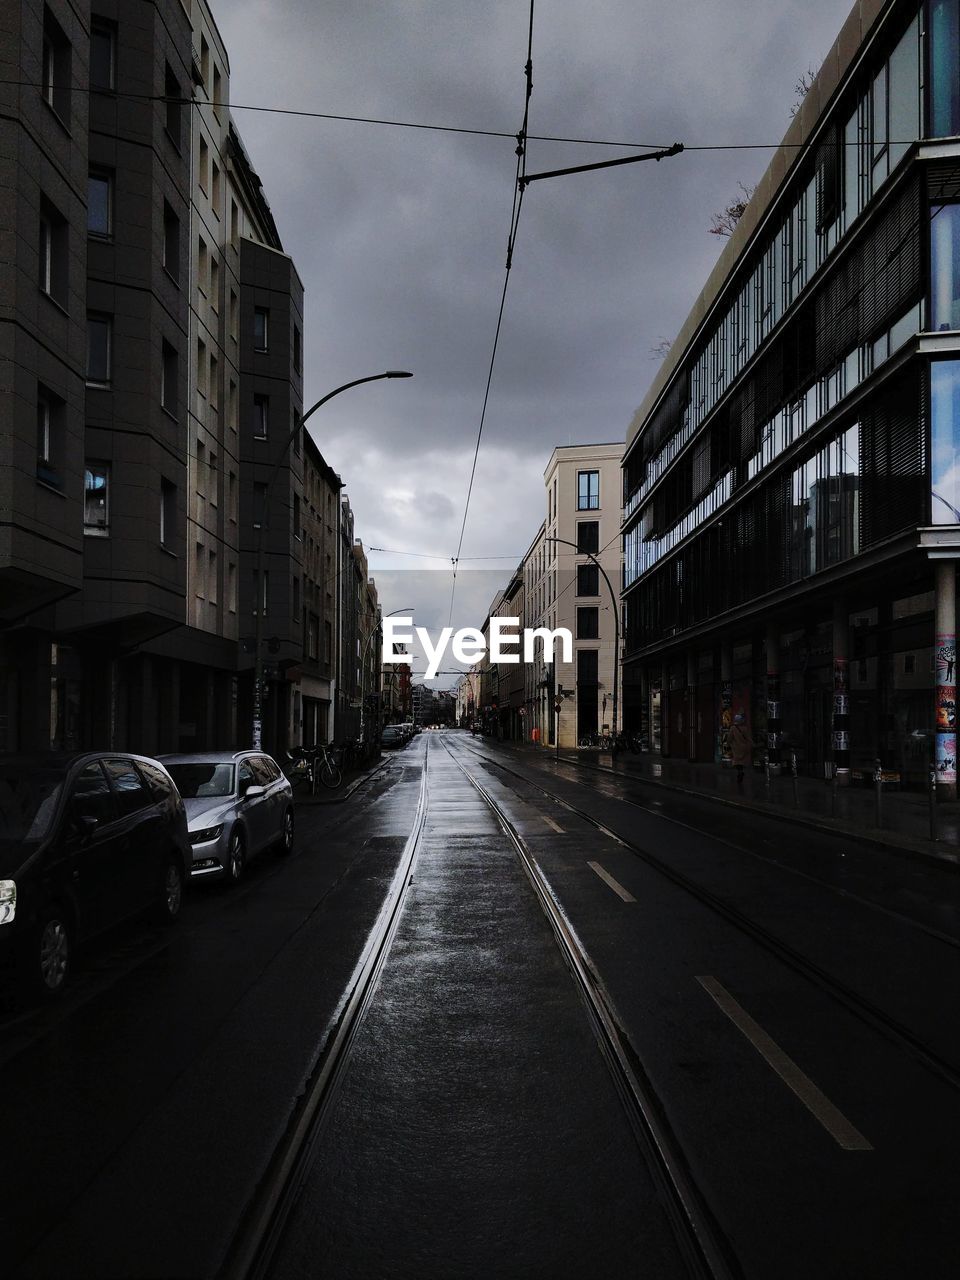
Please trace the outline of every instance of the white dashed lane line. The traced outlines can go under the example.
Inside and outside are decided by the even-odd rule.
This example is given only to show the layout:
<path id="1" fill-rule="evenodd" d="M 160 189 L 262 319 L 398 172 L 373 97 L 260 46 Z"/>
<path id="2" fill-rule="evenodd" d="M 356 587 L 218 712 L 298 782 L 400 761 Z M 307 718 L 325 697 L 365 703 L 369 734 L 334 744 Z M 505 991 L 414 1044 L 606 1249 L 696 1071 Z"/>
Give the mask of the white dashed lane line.
<path id="1" fill-rule="evenodd" d="M 599 864 L 593 861 L 589 861 L 587 865 L 625 902 L 634 902 L 637 900 L 625 889 Z"/>

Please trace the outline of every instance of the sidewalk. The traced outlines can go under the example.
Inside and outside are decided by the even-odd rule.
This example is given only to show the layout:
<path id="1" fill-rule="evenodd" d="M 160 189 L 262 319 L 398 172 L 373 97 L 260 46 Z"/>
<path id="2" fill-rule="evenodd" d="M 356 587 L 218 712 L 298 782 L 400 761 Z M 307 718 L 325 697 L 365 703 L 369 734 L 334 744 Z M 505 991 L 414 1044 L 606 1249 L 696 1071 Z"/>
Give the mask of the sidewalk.
<path id="1" fill-rule="evenodd" d="M 561 750 L 559 760 L 631 777 L 671 789 L 709 797 L 728 805 L 752 809 L 781 819 L 882 844 L 960 871 L 960 802 L 943 802 L 936 804 L 937 841 L 931 840 L 929 797 L 915 792 L 903 792 L 886 784 L 882 789 L 879 826 L 874 786 L 857 783 L 835 788 L 830 782 L 807 777 L 779 776 L 768 781 L 760 771 L 746 771 L 742 786 L 738 786 L 735 769 L 663 758 L 649 753 L 618 755 L 614 764 L 608 752 L 580 749 L 575 752 Z M 553 749 L 540 748 L 536 755 L 544 761 L 555 758 Z M 522 747 L 523 754 L 530 754 L 528 747 Z"/>
<path id="2" fill-rule="evenodd" d="M 333 805 L 342 803 L 351 797 L 362 785 L 384 768 L 391 756 L 383 753 L 379 760 L 372 764 L 363 768 L 344 770 L 342 785 L 335 790 L 320 786 L 315 797 L 297 791 L 294 795 L 295 806 Z"/>

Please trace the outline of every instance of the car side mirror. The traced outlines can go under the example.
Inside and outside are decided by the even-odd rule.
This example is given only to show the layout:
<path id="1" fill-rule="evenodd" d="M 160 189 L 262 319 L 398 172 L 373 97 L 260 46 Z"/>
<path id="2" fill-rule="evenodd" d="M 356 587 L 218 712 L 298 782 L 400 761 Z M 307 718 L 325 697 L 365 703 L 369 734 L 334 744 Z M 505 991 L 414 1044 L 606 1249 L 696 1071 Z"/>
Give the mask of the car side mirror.
<path id="1" fill-rule="evenodd" d="M 256 784 L 250 784 L 244 792 L 243 799 L 247 800 L 259 798 L 265 794 L 266 790 L 264 786 Z"/>
<path id="2" fill-rule="evenodd" d="M 81 840 L 85 841 L 91 837 L 98 828 L 99 824 L 99 820 L 93 815 L 86 814 L 84 815 L 78 815 L 74 820 L 74 825 L 77 833 Z"/>

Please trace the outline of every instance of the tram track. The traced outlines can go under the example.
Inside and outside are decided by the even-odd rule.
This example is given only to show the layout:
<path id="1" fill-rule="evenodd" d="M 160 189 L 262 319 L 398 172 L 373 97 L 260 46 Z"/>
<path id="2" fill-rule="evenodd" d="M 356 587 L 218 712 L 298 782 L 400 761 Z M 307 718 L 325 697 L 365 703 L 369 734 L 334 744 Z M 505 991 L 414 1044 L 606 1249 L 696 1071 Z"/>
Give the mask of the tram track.
<path id="1" fill-rule="evenodd" d="M 351 1049 L 376 987 L 395 935 L 418 856 L 426 817 L 429 747 L 425 745 L 419 795 L 413 823 L 384 902 L 335 1017 L 335 1021 L 316 1062 L 285 1133 L 240 1220 L 240 1224 L 218 1273 L 219 1280 L 263 1280 L 270 1275 L 271 1262 L 332 1110 L 350 1058 Z"/>
<path id="2" fill-rule="evenodd" d="M 641 1153 L 660 1190 L 661 1200 L 671 1222 L 676 1242 L 691 1276 L 703 1280 L 733 1280 L 743 1274 L 733 1251 L 696 1181 L 654 1088 L 601 980 L 576 932 L 523 837 L 500 805 L 444 740 L 444 749 L 487 805 L 511 843 L 552 930 L 556 942 L 579 991 L 604 1060 L 622 1102 Z"/>
<path id="3" fill-rule="evenodd" d="M 928 1046 L 908 1028 L 873 1002 L 722 897 L 702 885 L 650 850 L 621 835 L 598 818 L 516 770 L 467 746 L 468 753 L 485 765 L 516 779 L 602 833 L 748 937 L 790 969 L 839 1004 L 860 1021 L 907 1053 L 929 1071 L 954 1089 L 960 1091 L 960 1069 Z M 669 817 L 658 813 L 660 820 L 673 821 Z"/>
<path id="4" fill-rule="evenodd" d="M 960 937 L 949 934 L 925 922 L 800 868 L 786 864 L 780 860 L 697 826 L 651 805 L 632 794 L 601 791 L 605 796 L 636 808 L 651 817 L 672 824 L 697 836 L 708 836 L 712 842 L 766 866 L 815 885 L 848 902 L 852 902 L 894 920 L 955 950 L 960 950 Z M 575 761 L 561 759 L 561 764 L 575 775 L 569 779 L 576 786 L 575 770 L 586 767 L 604 775 L 610 780 L 622 784 L 632 781 L 610 768 L 587 761 Z M 500 768 L 506 767 L 477 751 L 477 756 Z M 697 798 L 706 803 L 717 802 L 715 797 L 697 794 Z M 842 838 L 843 832 L 831 832 L 834 838 Z M 765 819 L 774 820 L 770 814 L 761 814 Z M 720 803 L 731 803 L 722 799 Z"/>

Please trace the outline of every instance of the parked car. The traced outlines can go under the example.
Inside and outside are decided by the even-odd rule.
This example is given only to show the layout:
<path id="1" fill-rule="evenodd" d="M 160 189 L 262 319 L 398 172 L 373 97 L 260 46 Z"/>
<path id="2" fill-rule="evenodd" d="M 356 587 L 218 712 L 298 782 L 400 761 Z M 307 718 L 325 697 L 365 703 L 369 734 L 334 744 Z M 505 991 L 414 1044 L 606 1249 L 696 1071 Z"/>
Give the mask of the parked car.
<path id="1" fill-rule="evenodd" d="M 42 999 L 58 995 L 69 979 L 77 946 L 128 917 L 150 910 L 159 921 L 171 924 L 178 916 L 191 857 L 184 806 L 166 769 L 155 760 L 122 752 L 90 752 L 66 754 L 0 755 L 0 953 L 25 993 Z"/>
<path id="2" fill-rule="evenodd" d="M 383 729 L 381 735 L 381 747 L 386 748 L 399 748 L 406 745 L 407 738 L 403 730 L 403 726 L 398 724 L 388 724 Z"/>
<path id="3" fill-rule="evenodd" d="M 272 758 L 261 752 L 243 751 L 171 754 L 160 757 L 176 783 L 185 804 L 192 856 L 191 875 L 195 878 L 223 878 L 234 885 L 240 880 L 247 861 L 267 848 L 276 847 L 284 854 L 292 851 L 294 840 L 293 786 Z"/>

